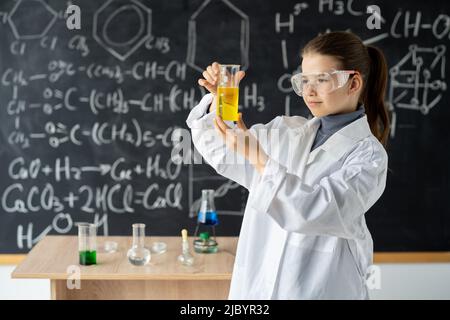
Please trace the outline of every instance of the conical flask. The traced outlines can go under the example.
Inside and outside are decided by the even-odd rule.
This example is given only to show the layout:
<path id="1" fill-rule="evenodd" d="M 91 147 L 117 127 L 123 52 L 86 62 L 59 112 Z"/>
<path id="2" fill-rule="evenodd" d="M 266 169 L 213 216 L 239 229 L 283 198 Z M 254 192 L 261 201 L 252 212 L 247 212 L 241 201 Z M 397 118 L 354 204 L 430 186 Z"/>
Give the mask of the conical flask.
<path id="1" fill-rule="evenodd" d="M 215 226 L 219 224 L 217 213 L 215 208 L 214 199 L 214 190 L 210 189 L 203 189 L 202 192 L 202 196 L 200 208 L 198 214 L 197 223 L 202 224 L 209 226 Z"/>
<path id="2" fill-rule="evenodd" d="M 194 250 L 198 253 L 213 253 L 217 252 L 217 244 L 216 239 L 215 226 L 219 224 L 218 216 L 216 210 L 214 202 L 214 190 L 210 189 L 203 189 L 202 192 L 202 196 L 200 208 L 197 219 L 197 224 L 196 229 L 194 233 Z M 208 238 L 211 233 L 213 236 L 212 238 Z"/>

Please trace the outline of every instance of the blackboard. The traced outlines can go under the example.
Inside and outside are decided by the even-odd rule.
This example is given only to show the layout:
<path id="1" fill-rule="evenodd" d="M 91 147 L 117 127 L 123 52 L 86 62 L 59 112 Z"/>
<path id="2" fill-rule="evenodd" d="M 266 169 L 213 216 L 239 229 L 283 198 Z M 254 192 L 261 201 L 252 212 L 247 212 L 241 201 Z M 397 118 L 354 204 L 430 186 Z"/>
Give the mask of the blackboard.
<path id="1" fill-rule="evenodd" d="M 76 234 L 76 222 L 87 221 L 99 224 L 99 235 L 130 235 L 132 222 L 142 222 L 147 224 L 147 235 L 178 235 L 182 227 L 194 230 L 196 207 L 202 188 L 216 188 L 216 206 L 220 214 L 217 235 L 238 236 L 247 193 L 243 188 L 218 176 L 206 165 L 182 165 L 171 162 L 172 134 L 185 127 L 185 118 L 205 92 L 196 83 L 202 69 L 212 61 L 241 64 L 247 75 L 241 86 L 240 105 L 247 123 L 267 122 L 279 114 L 311 116 L 302 100 L 292 92 L 288 80 L 300 63 L 299 52 L 309 39 L 322 32 L 344 30 L 355 32 L 367 43 L 379 46 L 386 54 L 390 70 L 388 95 L 392 128 L 388 147 L 389 167 L 387 187 L 382 197 L 366 215 L 376 251 L 450 251 L 450 140 L 448 132 L 450 113 L 446 76 L 449 67 L 446 62 L 450 31 L 449 4 L 445 1 L 376 1 L 326 0 L 319 1 L 147 0 L 71 1 L 81 9 L 81 30 L 72 30 L 67 27 L 66 2 L 57 0 L 20 0 L 0 2 L 0 164 L 0 253 L 27 253 L 45 234 Z M 373 24 L 374 10 L 378 9 L 379 28 Z"/>

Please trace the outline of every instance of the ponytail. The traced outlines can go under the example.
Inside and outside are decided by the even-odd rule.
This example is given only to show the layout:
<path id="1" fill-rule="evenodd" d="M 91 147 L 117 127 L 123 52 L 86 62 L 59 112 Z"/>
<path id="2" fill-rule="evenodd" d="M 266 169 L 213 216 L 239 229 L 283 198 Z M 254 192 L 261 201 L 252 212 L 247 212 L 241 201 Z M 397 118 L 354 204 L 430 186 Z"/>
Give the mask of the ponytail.
<path id="1" fill-rule="evenodd" d="M 386 147 L 388 139 L 390 124 L 388 112 L 384 101 L 387 84 L 387 65 L 385 57 L 381 50 L 373 46 L 367 46 L 367 49 L 370 60 L 370 69 L 364 91 L 362 97 L 363 102 L 371 130 L 375 137 Z"/>

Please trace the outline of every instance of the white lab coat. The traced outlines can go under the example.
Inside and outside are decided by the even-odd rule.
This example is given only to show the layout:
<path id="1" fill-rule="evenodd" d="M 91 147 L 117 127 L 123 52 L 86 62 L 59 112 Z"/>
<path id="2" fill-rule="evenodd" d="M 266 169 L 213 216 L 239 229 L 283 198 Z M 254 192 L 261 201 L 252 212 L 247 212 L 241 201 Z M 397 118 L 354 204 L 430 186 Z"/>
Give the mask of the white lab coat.
<path id="1" fill-rule="evenodd" d="M 186 123 L 191 128 L 194 145 L 207 162 L 220 174 L 240 184 L 249 190 L 249 196 L 244 215 L 239 238 L 229 295 L 229 299 L 369 299 L 365 278 L 368 267 L 372 265 L 373 243 L 364 215 L 380 197 L 385 189 L 388 159 L 385 149 L 371 132 L 366 116 L 356 120 L 334 134 L 323 144 L 310 152 L 319 124 L 318 118 L 291 117 L 279 116 L 266 125 L 258 124 L 250 128 L 252 133 L 267 132 L 267 139 L 260 139 L 260 144 L 270 157 L 262 176 L 246 161 L 240 164 L 225 164 L 223 160 L 229 151 L 213 129 L 214 112 L 204 115 L 212 100 L 212 94 L 207 94 L 189 115 Z M 280 149 L 274 151 L 268 142 L 273 132 L 278 132 L 280 144 L 276 144 Z"/>

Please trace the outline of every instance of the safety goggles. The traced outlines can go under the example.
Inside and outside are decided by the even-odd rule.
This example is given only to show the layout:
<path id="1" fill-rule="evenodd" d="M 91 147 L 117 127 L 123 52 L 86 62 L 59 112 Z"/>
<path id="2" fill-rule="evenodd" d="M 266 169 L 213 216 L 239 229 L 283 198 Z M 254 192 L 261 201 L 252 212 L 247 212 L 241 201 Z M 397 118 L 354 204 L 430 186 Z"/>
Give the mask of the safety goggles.
<path id="1" fill-rule="evenodd" d="M 318 94 L 323 95 L 328 94 L 344 86 L 347 82 L 351 75 L 358 73 L 357 71 L 353 70 L 335 70 L 328 72 L 306 73 L 298 73 L 292 76 L 291 79 L 292 86 L 294 90 L 297 95 L 302 96 L 308 87 L 313 88 Z"/>

